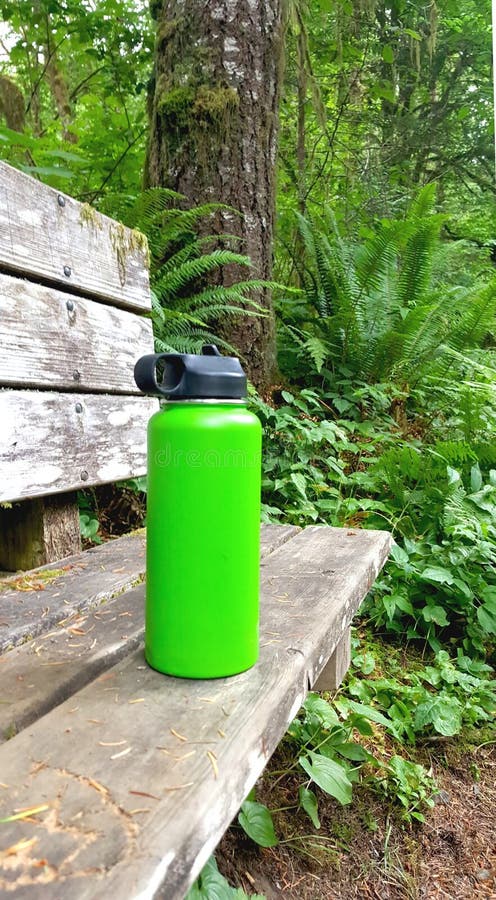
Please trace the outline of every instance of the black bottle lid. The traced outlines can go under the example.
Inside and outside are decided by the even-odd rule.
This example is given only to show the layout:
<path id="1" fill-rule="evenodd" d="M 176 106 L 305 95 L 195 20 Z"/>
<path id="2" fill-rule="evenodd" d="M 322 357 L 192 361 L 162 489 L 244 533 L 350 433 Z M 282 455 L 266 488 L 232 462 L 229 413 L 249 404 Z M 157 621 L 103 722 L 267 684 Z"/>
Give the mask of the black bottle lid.
<path id="1" fill-rule="evenodd" d="M 234 357 L 222 357 L 215 344 L 203 345 L 202 355 L 188 354 L 162 353 L 145 355 L 139 359 L 134 368 L 134 378 L 139 389 L 145 393 L 167 398 L 180 400 L 189 399 L 242 399 L 246 397 L 247 380 L 239 360 Z M 163 364 L 163 373 L 161 382 L 157 381 L 157 365 Z"/>

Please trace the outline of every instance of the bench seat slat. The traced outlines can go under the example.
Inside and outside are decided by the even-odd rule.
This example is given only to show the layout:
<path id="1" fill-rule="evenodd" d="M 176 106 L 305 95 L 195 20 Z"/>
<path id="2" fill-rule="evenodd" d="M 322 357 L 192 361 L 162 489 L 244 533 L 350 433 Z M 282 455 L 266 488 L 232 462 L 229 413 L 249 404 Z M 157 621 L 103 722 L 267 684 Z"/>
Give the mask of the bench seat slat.
<path id="1" fill-rule="evenodd" d="M 158 402 L 152 399 L 127 396 L 39 392 L 28 390 L 0 390 L 0 502 L 17 500 L 56 493 L 124 479 L 144 474 L 146 470 L 146 430 L 148 419 L 158 408 Z"/>
<path id="2" fill-rule="evenodd" d="M 73 291 L 101 298 L 109 302 L 129 309 L 146 310 L 151 306 L 146 248 L 133 232 L 68 196 L 57 191 L 0 161 L 0 268 L 22 275 L 60 285 Z"/>
<path id="3" fill-rule="evenodd" d="M 15 809 L 47 804 L 31 821 L 20 820 L 2 825 L 2 847 L 30 840 L 16 869 L 0 858 L 0 889 L 11 889 L 16 881 L 37 893 L 60 886 L 76 900 L 126 896 L 181 900 L 246 796 L 342 635 L 385 560 L 390 544 L 389 533 L 329 529 L 323 526 L 305 529 L 272 553 L 262 565 L 261 659 L 255 668 L 234 678 L 197 682 L 165 677 L 144 666 L 142 651 L 136 651 L 0 748 L 1 781 L 11 786 L 0 793 L 0 817 L 9 816 Z M 48 862 L 43 868 L 35 864 L 41 857 Z"/>
<path id="4" fill-rule="evenodd" d="M 15 635 L 18 642 L 29 635 L 32 639 L 0 658 L 0 674 L 2 686 L 2 702 L 0 706 L 0 743 L 38 718 L 135 648 L 143 636 L 144 584 L 132 590 L 125 590 L 144 575 L 144 534 L 136 534 L 117 539 L 62 563 L 71 567 L 53 582 L 48 584 L 43 593 L 6 590 L 0 594 L 0 635 L 7 646 Z M 299 532 L 296 526 L 263 525 L 261 532 L 261 554 L 263 558 Z"/>
<path id="5" fill-rule="evenodd" d="M 142 316 L 91 300 L 82 298 L 11 276 L 0 274 L 0 385 L 7 386 L 68 390 L 115 392 L 125 394 L 139 394 L 133 376 L 134 365 L 139 356 L 153 351 L 152 322 Z"/>

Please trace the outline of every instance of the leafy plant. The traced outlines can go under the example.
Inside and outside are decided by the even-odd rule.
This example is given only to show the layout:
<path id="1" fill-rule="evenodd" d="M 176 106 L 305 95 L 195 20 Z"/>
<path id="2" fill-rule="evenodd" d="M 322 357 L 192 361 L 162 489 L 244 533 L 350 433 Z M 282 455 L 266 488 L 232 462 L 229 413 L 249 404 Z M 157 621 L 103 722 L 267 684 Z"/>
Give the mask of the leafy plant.
<path id="1" fill-rule="evenodd" d="M 348 708 L 357 709 L 350 697 L 358 699 L 361 703 L 372 704 L 390 723 L 389 730 L 397 739 L 413 743 L 421 736 L 441 735 L 449 737 L 459 734 L 463 727 L 477 725 L 492 721 L 496 708 L 496 684 L 491 667 L 483 662 L 473 660 L 459 652 L 458 657 L 452 658 L 446 650 L 440 650 L 427 665 L 420 665 L 405 672 L 401 665 L 393 666 L 389 661 L 389 672 L 379 677 L 350 677 L 346 691 L 349 696 L 338 701 L 339 708 L 344 711 Z"/>
<path id="2" fill-rule="evenodd" d="M 94 509 L 90 493 L 80 491 L 78 494 L 79 518 L 81 537 L 96 544 L 102 543 L 102 539 L 99 535 L 100 523 Z"/>
<path id="3" fill-rule="evenodd" d="M 398 756 L 386 760 L 376 757 L 355 739 L 357 735 L 369 739 L 374 736 L 374 726 L 385 728 L 396 741 L 402 736 L 393 718 L 380 710 L 379 706 L 359 703 L 345 696 L 332 704 L 315 693 L 309 693 L 299 714 L 288 730 L 284 743 L 289 762 L 287 767 L 272 774 L 279 777 L 297 773 L 300 780 L 298 791 L 298 806 L 305 812 L 315 829 L 320 829 L 319 808 L 319 796 L 313 786 L 343 805 L 351 803 L 353 786 L 363 780 L 374 790 L 387 795 L 403 807 L 403 818 L 422 820 L 421 808 L 432 805 L 431 797 L 434 790 L 434 782 L 423 767 Z M 270 810 L 263 804 L 248 800 L 243 805 L 238 821 L 248 835 L 261 846 L 276 846 L 278 842 Z"/>
<path id="4" fill-rule="evenodd" d="M 435 284 L 432 275 L 439 246 L 439 233 L 444 220 L 442 215 L 434 213 L 435 187 L 431 184 L 423 189 L 412 203 L 406 218 L 384 220 L 359 243 L 345 239 L 331 210 L 327 208 L 321 216 L 310 219 L 298 214 L 298 227 L 305 254 L 294 261 L 306 302 L 286 300 L 279 306 L 287 337 L 282 336 L 283 351 L 289 361 L 296 356 L 301 370 L 306 367 L 331 378 L 345 368 L 349 376 L 375 383 L 388 379 L 402 386 L 416 386 L 428 376 L 441 376 L 453 363 L 445 353 L 447 347 L 459 352 L 477 346 L 493 326 L 496 309 L 496 279 L 471 285 Z"/>
<path id="5" fill-rule="evenodd" d="M 399 633 L 406 629 L 407 638 L 424 637 L 436 652 L 441 648 L 440 637 L 446 635 L 461 639 L 466 650 L 471 648 L 483 654 L 485 644 L 496 632 L 496 582 L 494 566 L 496 558 L 496 471 L 490 470 L 486 484 L 478 464 L 473 464 L 474 452 L 467 448 L 466 475 L 446 464 L 446 454 L 463 453 L 465 448 L 440 443 L 430 454 L 412 450 L 390 451 L 371 465 L 371 478 L 379 476 L 374 493 L 382 486 L 381 499 L 394 514 L 395 528 L 403 535 L 402 546 L 394 547 L 385 574 L 379 580 L 366 607 L 372 621 Z"/>
<path id="6" fill-rule="evenodd" d="M 214 857 L 212 856 L 206 864 L 197 880 L 186 896 L 185 900 L 246 900 L 247 896 L 241 888 L 236 889 L 230 886 L 227 880 L 220 873 Z M 265 900 L 264 895 L 252 894 L 252 900 Z"/>
<path id="7" fill-rule="evenodd" d="M 383 770 L 383 777 L 379 776 L 378 781 L 379 786 L 386 796 L 400 802 L 404 809 L 404 817 L 408 820 L 425 821 L 425 817 L 421 809 L 432 808 L 434 804 L 433 794 L 434 790 L 433 780 L 422 765 L 413 762 L 400 755 L 393 755 Z"/>
<path id="8" fill-rule="evenodd" d="M 322 404 L 315 392 L 309 390 L 296 397 L 285 390 L 282 395 L 286 404 L 276 409 L 256 397 L 251 398 L 251 405 L 261 420 L 264 429 L 263 470 L 263 494 L 262 521 L 279 521 L 283 516 L 286 521 L 302 524 L 319 521 L 334 521 L 339 495 L 339 486 L 344 476 L 344 464 L 339 458 L 338 449 L 349 447 L 349 441 L 346 432 L 333 422 L 325 419 L 322 414 Z"/>
<path id="9" fill-rule="evenodd" d="M 272 817 L 266 806 L 251 799 L 246 799 L 242 805 L 241 810 L 238 816 L 238 822 L 249 837 L 259 845 L 263 847 L 272 847 L 278 845 L 278 840 L 275 833 Z"/>
<path id="10" fill-rule="evenodd" d="M 204 343 L 215 342 L 232 352 L 232 347 L 215 332 L 220 321 L 240 316 L 262 315 L 264 310 L 249 296 L 259 289 L 277 286 L 257 279 L 230 278 L 228 284 L 223 284 L 223 273 L 226 268 L 236 272 L 250 269 L 250 259 L 234 250 L 236 239 L 228 235 L 207 234 L 213 226 L 212 218 L 228 208 L 218 203 L 205 204 L 189 209 L 184 208 L 185 198 L 178 193 L 162 188 L 150 188 L 136 198 L 125 196 L 107 196 L 101 208 L 132 228 L 147 235 L 151 258 L 152 317 L 154 325 L 156 347 L 158 351 L 199 352 Z"/>
<path id="11" fill-rule="evenodd" d="M 80 531 L 83 538 L 91 541 L 97 544 L 102 543 L 102 539 L 98 535 L 100 525 L 98 519 L 92 517 L 88 514 L 84 513 L 80 513 L 79 517 L 80 523 Z"/>

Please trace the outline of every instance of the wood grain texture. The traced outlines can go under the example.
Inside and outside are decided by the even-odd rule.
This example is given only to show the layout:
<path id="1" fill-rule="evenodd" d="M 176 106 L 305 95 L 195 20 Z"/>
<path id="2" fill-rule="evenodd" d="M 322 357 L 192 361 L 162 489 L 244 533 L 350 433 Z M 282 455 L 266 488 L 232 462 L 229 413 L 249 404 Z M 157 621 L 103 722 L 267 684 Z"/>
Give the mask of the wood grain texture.
<path id="1" fill-rule="evenodd" d="M 345 631 L 341 639 L 312 687 L 318 692 L 325 691 L 335 691 L 341 684 L 349 668 L 351 661 L 351 629 L 349 626 Z"/>
<path id="2" fill-rule="evenodd" d="M 0 706 L 0 739 L 17 732 L 51 709 L 134 649 L 143 636 L 144 618 L 144 584 L 130 590 L 124 590 L 144 576 L 144 535 L 131 535 L 81 554 L 61 564 L 71 566 L 51 583 L 47 584 L 42 594 L 19 593 L 11 588 L 0 593 L 0 630 L 5 646 L 12 646 L 28 636 L 38 636 L 0 658 L 0 672 L 2 687 L 2 702 Z M 264 557 L 298 533 L 297 527 L 262 525 L 260 554 Z"/>
<path id="3" fill-rule="evenodd" d="M 76 492 L 35 499 L 16 504 L 10 509 L 0 508 L 0 568 L 12 571 L 32 569 L 81 550 L 81 544 L 79 511 Z"/>
<path id="4" fill-rule="evenodd" d="M 82 394 L 64 394 L 26 390 L 0 390 L 0 502 L 19 500 L 72 490 L 97 484 L 112 482 L 144 474 L 146 470 L 146 429 L 149 418 L 158 408 L 158 401 L 148 398 Z"/>
<path id="5" fill-rule="evenodd" d="M 145 535 L 143 530 L 105 543 L 24 574 L 34 585 L 42 583 L 43 590 L 20 591 L 15 587 L 19 583 L 17 576 L 6 577 L 0 581 L 0 652 L 17 645 L 51 630 L 62 620 L 67 620 L 108 600 L 118 593 L 126 590 L 144 577 L 145 569 Z M 296 526 L 261 525 L 261 557 L 263 558 L 299 532 Z M 42 582 L 37 576 L 46 571 L 59 573 L 57 577 Z"/>
<path id="6" fill-rule="evenodd" d="M 0 267 L 37 280 L 45 280 L 76 292 L 98 297 L 125 308 L 141 310 L 149 309 L 151 305 L 146 254 L 132 231 L 62 193 L 47 186 L 0 161 Z"/>
<path id="7" fill-rule="evenodd" d="M 298 534 L 263 561 L 262 572 L 261 659 L 252 670 L 232 678 L 197 682 L 166 677 L 144 666 L 141 650 L 133 653 L 0 748 L 2 780 L 11 787 L 0 791 L 0 817 L 11 815 L 12 810 L 44 803 L 47 807 L 29 821 L 20 820 L 1 826 L 4 848 L 22 840 L 32 841 L 12 869 L 6 857 L 0 858 L 0 889 L 21 895 L 25 889 L 34 899 L 60 889 L 72 898 L 97 900 L 110 897 L 182 899 L 261 771 L 343 633 L 386 558 L 390 543 L 390 534 L 312 527 Z M 43 868 L 36 865 L 41 857 L 47 861 Z"/>
<path id="8" fill-rule="evenodd" d="M 0 385 L 85 391 L 103 391 L 108 393 L 139 394 L 133 376 L 134 364 L 140 356 L 153 351 L 154 346 L 151 320 L 133 313 L 6 275 L 0 275 Z"/>
<path id="9" fill-rule="evenodd" d="M 0 584 L 0 652 L 9 649 L 49 631 L 65 620 L 70 624 L 70 619 L 105 602 L 120 592 L 124 592 L 143 579 L 145 571 L 145 535 L 143 530 L 105 543 L 25 574 L 27 585 L 32 584 L 34 590 L 18 590 L 18 576 L 5 577 Z M 39 579 L 40 573 L 48 573 L 48 580 Z M 52 572 L 59 573 L 54 577 L 49 577 Z M 35 590 L 40 583 L 43 589 Z"/>

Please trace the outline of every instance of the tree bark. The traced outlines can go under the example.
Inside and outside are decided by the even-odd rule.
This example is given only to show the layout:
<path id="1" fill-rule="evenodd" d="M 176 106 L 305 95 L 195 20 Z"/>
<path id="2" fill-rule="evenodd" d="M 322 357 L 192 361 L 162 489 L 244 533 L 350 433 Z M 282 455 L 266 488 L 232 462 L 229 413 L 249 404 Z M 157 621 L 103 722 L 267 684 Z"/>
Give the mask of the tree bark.
<path id="1" fill-rule="evenodd" d="M 157 20 L 157 37 L 154 79 L 149 101 L 151 127 L 145 181 L 149 185 L 170 187 L 184 194 L 193 205 L 218 200 L 240 211 L 241 217 L 225 211 L 219 216 L 214 227 L 217 233 L 228 232 L 241 238 L 240 249 L 252 259 L 254 278 L 271 279 L 272 267 L 279 96 L 282 78 L 283 38 L 283 0 L 152 0 Z M 228 338 L 243 356 L 251 379 L 262 392 L 269 387 L 275 372 L 275 329 L 270 293 L 262 290 L 255 299 L 268 310 L 266 318 L 240 317 L 226 328 Z M 231 269 L 223 272 L 223 283 L 230 284 L 241 275 Z"/>

